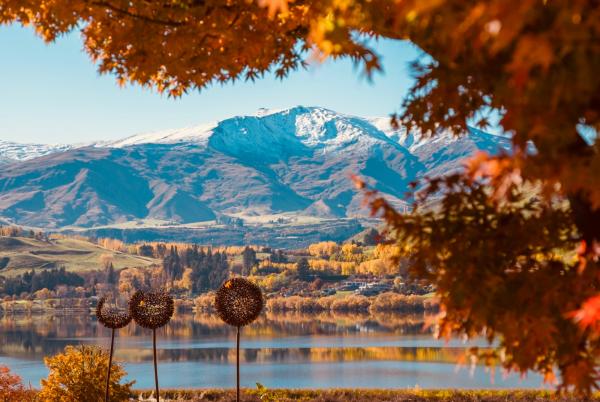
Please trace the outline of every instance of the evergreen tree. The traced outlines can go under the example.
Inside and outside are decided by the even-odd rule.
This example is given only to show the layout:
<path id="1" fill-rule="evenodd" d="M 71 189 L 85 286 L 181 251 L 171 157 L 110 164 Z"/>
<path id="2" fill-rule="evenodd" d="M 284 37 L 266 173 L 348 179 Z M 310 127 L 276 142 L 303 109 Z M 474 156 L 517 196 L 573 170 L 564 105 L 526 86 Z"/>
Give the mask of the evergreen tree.
<path id="1" fill-rule="evenodd" d="M 39 273 L 34 270 L 25 273 L 12 278 L 7 278 L 4 283 L 4 293 L 7 295 L 18 295 L 24 292 L 32 293 L 41 289 L 46 288 L 53 291 L 58 285 L 77 286 L 83 286 L 85 282 L 82 277 L 75 273 L 67 272 L 63 266 L 57 270 L 45 270 Z"/>
<path id="2" fill-rule="evenodd" d="M 303 257 L 298 261 L 296 265 L 298 278 L 302 280 L 306 280 L 309 278 L 310 272 L 310 266 L 307 258 Z"/>
<path id="3" fill-rule="evenodd" d="M 243 251 L 242 255 L 243 259 L 243 269 L 242 274 L 244 275 L 248 275 L 252 267 L 257 264 L 256 252 L 251 248 L 250 247 L 246 247 Z"/>
<path id="4" fill-rule="evenodd" d="M 363 241 L 364 245 L 369 246 L 373 246 L 378 244 L 379 242 L 380 235 L 378 231 L 374 228 L 370 228 L 365 234 L 363 238 Z"/>
<path id="5" fill-rule="evenodd" d="M 115 270 L 113 265 L 111 261 L 106 269 L 105 278 L 105 283 L 113 285 L 117 283 L 118 279 L 118 274 Z"/>
<path id="6" fill-rule="evenodd" d="M 150 257 L 154 257 L 154 250 L 152 246 L 147 244 L 144 244 L 140 246 L 138 250 L 138 254 L 141 256 Z"/>
<path id="7" fill-rule="evenodd" d="M 180 258 L 178 251 L 176 247 L 172 246 L 169 251 L 169 253 L 163 260 L 163 269 L 166 274 L 170 280 L 176 280 L 180 279 L 184 271 L 184 266 Z"/>
<path id="8" fill-rule="evenodd" d="M 284 263 L 288 261 L 287 258 L 287 257 L 283 252 L 282 250 L 278 250 L 272 252 L 269 258 L 270 258 L 271 262 L 278 263 Z"/>

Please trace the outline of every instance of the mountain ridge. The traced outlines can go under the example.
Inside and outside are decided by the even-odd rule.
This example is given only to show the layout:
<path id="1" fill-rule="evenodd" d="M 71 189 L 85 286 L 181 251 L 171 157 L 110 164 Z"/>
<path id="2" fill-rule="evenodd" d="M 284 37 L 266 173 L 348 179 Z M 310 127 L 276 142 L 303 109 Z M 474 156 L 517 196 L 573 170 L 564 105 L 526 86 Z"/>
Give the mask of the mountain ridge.
<path id="1" fill-rule="evenodd" d="M 80 227 L 88 228 L 137 221 L 184 224 L 212 221 L 224 216 L 252 219 L 263 216 L 310 217 L 333 219 L 365 217 L 369 214 L 362 205 L 362 196 L 355 191 L 349 176 L 353 173 L 363 177 L 395 205 L 402 206 L 408 202 L 403 198 L 410 182 L 430 175 L 443 174 L 460 169 L 463 159 L 480 149 L 493 153 L 510 147 L 510 140 L 472 129 L 468 136 L 455 138 L 451 133 L 432 139 L 424 139 L 403 129 L 395 130 L 382 118 L 365 118 L 338 113 L 324 108 L 299 106 L 282 110 L 261 110 L 254 115 L 234 117 L 217 122 L 181 129 L 141 134 L 110 142 L 105 141 L 79 145 L 54 145 L 47 148 L 31 143 L 19 151 L 14 143 L 8 144 L 9 154 L 0 146 L 1 171 L 0 180 L 0 217 L 21 224 L 47 228 Z"/>

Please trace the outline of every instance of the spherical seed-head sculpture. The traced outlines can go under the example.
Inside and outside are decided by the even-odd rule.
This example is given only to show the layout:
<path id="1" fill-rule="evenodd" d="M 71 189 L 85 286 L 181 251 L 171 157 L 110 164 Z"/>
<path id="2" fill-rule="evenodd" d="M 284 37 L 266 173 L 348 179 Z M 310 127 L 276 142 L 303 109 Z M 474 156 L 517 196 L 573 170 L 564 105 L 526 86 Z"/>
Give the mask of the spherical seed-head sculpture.
<path id="1" fill-rule="evenodd" d="M 250 281 L 244 278 L 237 277 L 226 280 L 216 293 L 215 302 L 216 311 L 220 318 L 229 325 L 240 327 L 250 324 L 259 316 L 264 306 L 264 301 L 262 293 L 259 287 Z"/>
<path id="2" fill-rule="evenodd" d="M 117 329 L 122 328 L 126 326 L 131 322 L 132 318 L 128 311 L 119 308 L 115 306 L 106 306 L 107 297 L 102 297 L 98 302 L 96 310 L 96 315 L 98 320 L 104 327 L 112 329 Z"/>
<path id="3" fill-rule="evenodd" d="M 137 324 L 145 328 L 156 329 L 166 325 L 170 320 L 174 312 L 174 302 L 172 297 L 167 293 L 163 291 L 148 291 L 150 292 L 137 291 L 131 298 L 129 302 L 129 310 L 132 317 Z"/>

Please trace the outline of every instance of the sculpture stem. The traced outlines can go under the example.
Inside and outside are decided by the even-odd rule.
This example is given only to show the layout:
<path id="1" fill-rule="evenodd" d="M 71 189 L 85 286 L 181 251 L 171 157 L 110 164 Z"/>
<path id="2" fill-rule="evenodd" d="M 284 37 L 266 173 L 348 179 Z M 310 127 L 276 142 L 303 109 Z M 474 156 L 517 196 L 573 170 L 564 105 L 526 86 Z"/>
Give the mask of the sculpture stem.
<path id="1" fill-rule="evenodd" d="M 154 369 L 155 385 L 156 397 L 156 401 L 159 402 L 159 385 L 158 380 L 157 361 L 156 340 L 156 329 L 153 329 L 153 355 Z"/>
<path id="2" fill-rule="evenodd" d="M 110 378 L 111 370 L 113 355 L 114 344 L 115 334 L 115 329 L 113 328 L 112 330 L 111 341 L 109 358 L 107 372 L 106 381 L 105 398 L 105 402 L 109 402 L 109 398 Z"/>
<path id="3" fill-rule="evenodd" d="M 236 385 L 237 383 L 236 394 L 236 402 L 240 402 L 240 328 L 238 325 L 237 329 L 236 344 L 236 376 L 237 380 Z"/>

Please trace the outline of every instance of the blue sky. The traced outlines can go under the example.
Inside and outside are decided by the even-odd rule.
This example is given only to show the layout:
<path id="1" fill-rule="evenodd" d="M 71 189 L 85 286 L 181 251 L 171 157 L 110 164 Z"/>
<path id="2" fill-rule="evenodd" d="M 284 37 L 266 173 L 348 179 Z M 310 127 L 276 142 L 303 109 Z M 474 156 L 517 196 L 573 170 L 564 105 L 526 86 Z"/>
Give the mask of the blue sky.
<path id="1" fill-rule="evenodd" d="M 348 61 L 331 61 L 311 66 L 309 70 L 296 72 L 282 82 L 269 76 L 254 83 L 239 82 L 188 94 L 179 99 L 171 99 L 158 93 L 135 86 L 118 87 L 113 76 L 98 74 L 95 67 L 83 51 L 79 33 L 75 32 L 48 46 L 29 29 L 18 26 L 0 26 L 0 77 L 4 94 L 0 98 L 0 139 L 21 142 L 68 143 L 120 138 L 137 133 L 193 125 L 241 114 L 253 113 L 260 108 L 283 108 L 298 105 L 323 106 L 340 112 L 368 116 L 385 116 L 397 110 L 410 84 L 408 63 L 418 55 L 417 50 L 410 43 L 395 41 L 380 41 L 375 48 L 381 56 L 385 70 L 370 82 Z"/>

